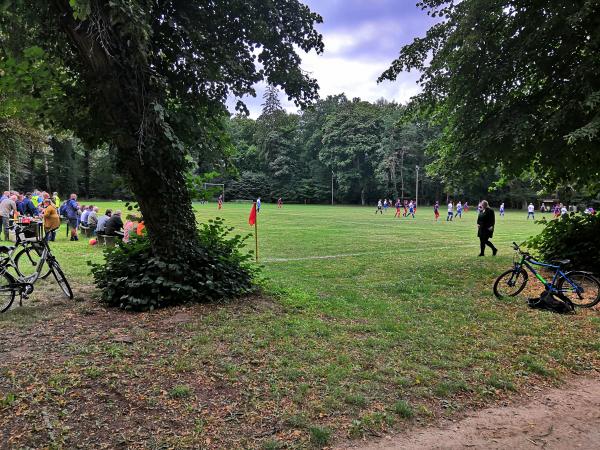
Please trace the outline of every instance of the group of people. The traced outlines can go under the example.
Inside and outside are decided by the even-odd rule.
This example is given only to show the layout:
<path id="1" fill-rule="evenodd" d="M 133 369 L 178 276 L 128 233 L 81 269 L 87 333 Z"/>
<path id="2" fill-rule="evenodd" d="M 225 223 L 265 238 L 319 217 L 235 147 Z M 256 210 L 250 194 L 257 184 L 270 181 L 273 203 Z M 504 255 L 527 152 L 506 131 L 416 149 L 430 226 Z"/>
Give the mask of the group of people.
<path id="1" fill-rule="evenodd" d="M 415 217 L 417 206 L 416 200 L 406 200 L 402 201 L 398 198 L 395 203 L 387 199 L 378 199 L 377 208 L 374 214 L 387 212 L 387 209 L 393 205 L 396 210 L 394 217 L 400 218 L 401 217 L 406 217 L 410 216 Z"/>
<path id="2" fill-rule="evenodd" d="M 4 240 L 9 240 L 9 228 L 11 219 L 16 220 L 19 216 L 37 218 L 43 218 L 44 228 L 48 232 L 48 239 L 54 239 L 56 230 L 60 225 L 60 218 L 56 209 L 56 202 L 61 201 L 56 192 L 51 196 L 48 192 L 34 190 L 33 192 L 20 193 L 16 191 L 4 191 L 0 199 L 0 215 L 2 218 L 2 225 L 4 236 Z"/>
<path id="3" fill-rule="evenodd" d="M 14 191 L 4 191 L 0 200 L 0 213 L 5 240 L 9 240 L 9 228 L 11 219 L 15 220 L 20 217 L 25 217 L 42 220 L 47 239 L 51 241 L 55 240 L 57 230 L 60 226 L 62 216 L 66 219 L 67 225 L 70 229 L 70 241 L 79 241 L 78 231 L 82 229 L 91 229 L 91 235 L 103 235 L 120 237 L 127 242 L 132 231 L 141 236 L 145 227 L 144 222 L 138 218 L 130 216 L 123 222 L 121 211 L 108 209 L 100 216 L 98 206 L 78 204 L 76 193 L 71 194 L 67 200 L 61 203 L 60 198 L 56 192 L 51 195 L 47 192 L 37 191 L 22 193 Z"/>
<path id="4" fill-rule="evenodd" d="M 77 203 L 77 195 L 73 193 L 68 200 L 61 205 L 60 210 L 61 215 L 65 217 L 71 230 L 71 234 L 70 241 L 78 241 L 78 230 L 83 229 L 90 229 L 92 236 L 102 235 L 107 236 L 113 236 L 124 239 L 123 241 L 128 242 L 130 238 L 130 233 L 134 232 L 140 236 L 143 232 L 145 226 L 143 221 L 133 216 L 128 216 L 124 224 L 121 210 L 115 210 L 107 209 L 103 215 L 99 215 L 99 208 L 94 205 L 85 205 Z"/>

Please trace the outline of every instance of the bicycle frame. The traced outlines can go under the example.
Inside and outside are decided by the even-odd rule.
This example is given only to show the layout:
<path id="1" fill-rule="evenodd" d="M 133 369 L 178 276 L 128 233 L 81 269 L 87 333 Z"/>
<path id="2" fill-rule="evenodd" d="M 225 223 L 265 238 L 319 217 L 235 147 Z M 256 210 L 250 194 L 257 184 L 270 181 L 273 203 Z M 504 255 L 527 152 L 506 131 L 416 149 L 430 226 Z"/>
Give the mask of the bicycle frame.
<path id="1" fill-rule="evenodd" d="M 561 266 L 541 262 L 525 255 L 522 255 L 519 263 L 515 263 L 515 273 L 518 273 L 522 268 L 524 266 L 545 286 L 547 290 L 556 293 L 572 292 L 572 290 L 566 289 L 560 289 L 556 288 L 556 281 L 563 277 L 565 281 L 570 284 L 573 289 L 578 293 L 581 291 L 581 287 L 572 281 L 567 277 L 566 273 L 561 270 Z M 533 266 L 538 266 L 552 269 L 555 271 L 551 282 L 547 281 L 539 272 L 535 270 Z"/>

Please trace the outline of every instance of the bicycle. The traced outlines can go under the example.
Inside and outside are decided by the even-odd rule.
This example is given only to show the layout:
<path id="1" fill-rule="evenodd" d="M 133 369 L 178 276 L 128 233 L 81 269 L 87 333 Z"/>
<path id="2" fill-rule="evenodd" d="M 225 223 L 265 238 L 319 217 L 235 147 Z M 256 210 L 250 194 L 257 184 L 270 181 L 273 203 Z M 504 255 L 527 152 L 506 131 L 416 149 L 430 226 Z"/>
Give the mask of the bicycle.
<path id="1" fill-rule="evenodd" d="M 530 253 L 521 250 L 518 244 L 513 241 L 513 247 L 516 252 L 515 256 L 514 267 L 500 275 L 495 281 L 493 289 L 496 298 L 513 297 L 522 292 L 529 280 L 527 269 L 538 279 L 551 294 L 563 295 L 571 301 L 577 307 L 592 307 L 600 301 L 600 282 L 590 272 L 575 270 L 564 272 L 562 267 L 570 264 L 570 260 L 554 260 L 551 264 L 535 260 Z M 552 281 L 548 281 L 532 267 L 539 266 L 554 270 Z"/>
<path id="2" fill-rule="evenodd" d="M 17 295 L 19 295 L 21 306 L 23 299 L 27 299 L 34 289 L 34 283 L 41 278 L 44 267 L 48 268 L 49 273 L 52 273 L 63 292 L 69 299 L 73 299 L 73 292 L 57 260 L 52 254 L 46 239 L 48 232 L 46 236 L 40 240 L 36 237 L 34 238 L 38 245 L 33 248 L 41 250 L 36 266 L 35 272 L 30 275 L 24 275 L 13 258 L 13 254 L 18 246 L 0 246 L 0 254 L 5 256 L 0 256 L 0 313 L 7 311 L 13 303 Z M 12 228 L 15 232 L 17 242 L 23 243 L 28 241 L 23 228 L 19 225 L 15 224 Z M 9 272 L 11 268 L 15 271 L 16 277 Z"/>

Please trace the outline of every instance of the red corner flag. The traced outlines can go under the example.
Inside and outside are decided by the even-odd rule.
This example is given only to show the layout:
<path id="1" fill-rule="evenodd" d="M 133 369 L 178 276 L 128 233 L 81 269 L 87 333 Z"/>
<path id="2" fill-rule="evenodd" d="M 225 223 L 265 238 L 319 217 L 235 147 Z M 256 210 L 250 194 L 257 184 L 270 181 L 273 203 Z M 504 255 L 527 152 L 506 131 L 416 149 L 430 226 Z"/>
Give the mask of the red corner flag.
<path id="1" fill-rule="evenodd" d="M 256 203 L 254 202 L 251 210 L 250 213 L 248 221 L 249 225 L 255 225 L 256 221 L 256 213 L 257 215 L 256 208 Z"/>

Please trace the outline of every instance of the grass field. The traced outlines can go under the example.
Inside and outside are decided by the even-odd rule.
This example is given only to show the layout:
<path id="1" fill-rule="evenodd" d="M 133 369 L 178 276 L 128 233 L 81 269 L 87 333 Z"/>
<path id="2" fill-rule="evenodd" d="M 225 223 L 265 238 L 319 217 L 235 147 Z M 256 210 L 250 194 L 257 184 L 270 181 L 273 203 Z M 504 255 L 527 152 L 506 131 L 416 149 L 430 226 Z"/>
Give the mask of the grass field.
<path id="1" fill-rule="evenodd" d="M 67 242 L 62 229 L 53 249 L 69 277 L 77 284 L 80 302 L 70 305 L 61 300 L 52 284 L 27 305 L 0 316 L 0 333 L 6 337 L 0 348 L 0 429 L 7 429 L 16 447 L 52 444 L 57 448 L 100 444 L 147 448 L 282 448 L 323 447 L 347 438 L 355 439 L 494 402 L 535 385 L 553 383 L 568 375 L 598 368 L 600 318 L 596 311 L 580 311 L 576 316 L 564 316 L 527 309 L 522 297 L 502 302 L 494 299 L 491 288 L 495 276 L 512 265 L 511 241 L 521 241 L 541 230 L 520 211 L 498 218 L 494 240 L 500 255 L 479 258 L 474 212 L 466 213 L 461 221 L 434 223 L 432 208 L 419 208 L 416 219 L 395 219 L 393 210 L 375 217 L 374 208 L 286 205 L 281 209 L 267 203 L 259 214 L 260 260 L 263 266 L 265 296 L 219 305 L 202 305 L 134 315 L 105 309 L 95 303 L 86 261 L 101 261 L 101 251 L 83 242 Z M 247 223 L 250 204 L 228 204 L 218 213 L 214 204 L 195 206 L 200 222 L 219 215 L 242 233 L 251 231 Z M 50 417 L 50 427 L 26 425 L 38 417 Z M 9 341 L 20 340 L 16 352 Z"/>

